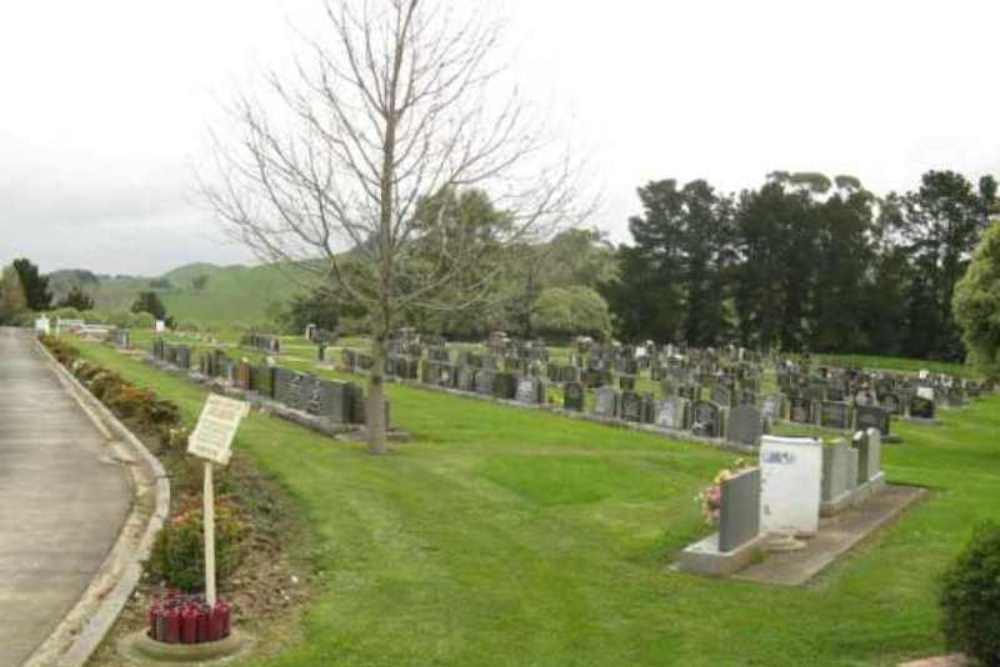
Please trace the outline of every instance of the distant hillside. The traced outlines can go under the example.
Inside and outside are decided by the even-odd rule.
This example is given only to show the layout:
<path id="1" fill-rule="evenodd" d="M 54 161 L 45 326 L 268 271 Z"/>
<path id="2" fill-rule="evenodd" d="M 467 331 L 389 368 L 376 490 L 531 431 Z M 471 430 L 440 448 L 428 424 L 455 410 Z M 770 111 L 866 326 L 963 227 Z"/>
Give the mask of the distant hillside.
<path id="1" fill-rule="evenodd" d="M 275 265 L 222 267 L 206 263 L 197 263 L 176 268 L 156 278 L 143 277 L 98 275 L 85 270 L 63 270 L 50 273 L 50 287 L 55 295 L 54 301 L 64 298 L 75 285 L 94 298 L 97 311 L 128 310 L 139 292 L 151 290 L 157 292 L 170 314 L 180 322 L 189 321 L 214 325 L 265 323 L 273 319 L 274 312 L 303 290 L 303 284 L 308 284 L 308 278 L 304 271 Z M 198 277 L 206 277 L 200 289 L 194 286 Z"/>
<path id="2" fill-rule="evenodd" d="M 175 286 L 171 289 L 159 292 L 168 312 L 180 322 L 192 320 L 200 323 L 250 324 L 272 320 L 275 311 L 304 289 L 300 283 L 308 280 L 303 272 L 276 265 L 220 267 L 209 265 L 192 265 L 200 268 L 193 270 L 189 265 L 163 275 Z M 203 275 L 208 277 L 207 283 L 200 291 L 192 285 L 195 278 Z"/>

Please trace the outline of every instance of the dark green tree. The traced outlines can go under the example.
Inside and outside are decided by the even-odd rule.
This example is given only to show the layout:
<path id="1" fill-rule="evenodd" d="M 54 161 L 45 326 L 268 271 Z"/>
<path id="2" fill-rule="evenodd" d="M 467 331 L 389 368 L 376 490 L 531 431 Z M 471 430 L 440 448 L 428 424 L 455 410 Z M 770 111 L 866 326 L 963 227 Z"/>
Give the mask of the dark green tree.
<path id="1" fill-rule="evenodd" d="M 165 307 L 156 292 L 150 291 L 143 291 L 138 294 L 130 309 L 134 313 L 146 312 L 152 315 L 158 320 L 167 320 L 167 312 Z"/>
<path id="2" fill-rule="evenodd" d="M 903 351 L 909 356 L 960 360 L 965 356 L 959 329 L 955 323 L 952 308 L 954 288 L 965 272 L 971 254 L 988 224 L 990 212 L 996 204 L 997 182 L 988 176 L 981 179 L 977 188 L 962 175 L 951 171 L 930 171 L 922 176 L 921 187 L 916 191 L 891 198 L 891 208 L 895 213 L 894 223 L 903 247 L 908 253 L 918 278 L 910 288 L 910 316 L 907 325 L 909 334 Z"/>
<path id="3" fill-rule="evenodd" d="M 62 300 L 58 302 L 57 307 L 62 308 L 73 308 L 79 311 L 86 311 L 94 309 L 94 299 L 85 293 L 80 286 L 77 285 L 72 287 L 69 293 Z"/>
<path id="4" fill-rule="evenodd" d="M 41 275 L 37 266 L 25 257 L 13 261 L 13 267 L 18 273 L 27 303 L 28 309 L 35 311 L 44 311 L 51 308 L 52 294 L 48 289 L 49 281 L 47 277 Z"/>

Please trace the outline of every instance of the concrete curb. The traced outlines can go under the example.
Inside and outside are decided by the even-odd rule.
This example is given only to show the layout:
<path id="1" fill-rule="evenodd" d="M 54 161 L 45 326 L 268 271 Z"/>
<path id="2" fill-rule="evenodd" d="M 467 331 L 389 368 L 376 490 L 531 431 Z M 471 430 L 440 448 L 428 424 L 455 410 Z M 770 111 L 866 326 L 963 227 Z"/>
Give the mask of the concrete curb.
<path id="1" fill-rule="evenodd" d="M 102 434 L 106 435 L 117 459 L 126 465 L 130 473 L 134 496 L 132 509 L 116 542 L 100 570 L 77 603 L 23 667 L 80 667 L 86 663 L 114 625 L 139 581 L 157 535 L 169 515 L 170 487 L 166 473 L 160 463 L 132 433 L 57 360 L 41 342 L 36 339 L 36 346 L 63 384 Z"/>

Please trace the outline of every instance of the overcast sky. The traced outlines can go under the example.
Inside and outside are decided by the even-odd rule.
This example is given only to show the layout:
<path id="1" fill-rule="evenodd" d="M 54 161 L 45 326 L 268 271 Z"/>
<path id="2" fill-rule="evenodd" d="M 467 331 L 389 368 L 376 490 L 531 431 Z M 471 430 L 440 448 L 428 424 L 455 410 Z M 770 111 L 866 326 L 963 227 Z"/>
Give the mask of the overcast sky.
<path id="1" fill-rule="evenodd" d="M 515 65 L 524 95 L 552 106 L 554 116 L 573 118 L 558 130 L 589 152 L 604 194 L 604 208 L 594 222 L 618 240 L 627 240 L 627 217 L 637 212 L 636 187 L 659 178 L 706 179 L 726 192 L 757 186 L 772 169 L 851 173 L 877 192 L 912 189 L 928 168 L 952 168 L 974 177 L 1000 171 L 1000 133 L 995 36 L 1000 20 L 1000 3 L 983 0 L 776 1 L 508 0 L 509 37 L 518 54 Z M 218 120 L 220 104 L 254 72 L 288 55 L 295 41 L 287 23 L 309 22 L 315 0 L 34 0 L 0 5 L 0 262 L 27 255 L 47 270 L 84 267 L 98 272 L 155 275 L 188 262 L 238 263 L 251 259 L 240 247 L 225 244 L 193 194 L 193 165 L 203 158 L 207 128 Z"/>

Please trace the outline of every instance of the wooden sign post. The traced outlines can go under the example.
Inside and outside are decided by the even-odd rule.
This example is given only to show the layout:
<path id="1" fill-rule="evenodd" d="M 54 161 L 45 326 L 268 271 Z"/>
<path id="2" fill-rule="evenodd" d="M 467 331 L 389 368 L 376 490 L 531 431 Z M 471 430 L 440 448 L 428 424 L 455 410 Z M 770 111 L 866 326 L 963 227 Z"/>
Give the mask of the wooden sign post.
<path id="1" fill-rule="evenodd" d="M 205 548 L 206 601 L 210 607 L 214 608 L 216 601 L 216 582 L 214 524 L 214 494 L 213 465 L 227 465 L 231 456 L 232 443 L 241 421 L 250 411 L 247 403 L 212 394 L 207 399 L 195 429 L 189 438 L 188 453 L 204 459 L 203 517 Z"/>

